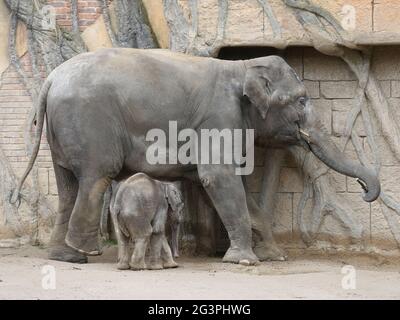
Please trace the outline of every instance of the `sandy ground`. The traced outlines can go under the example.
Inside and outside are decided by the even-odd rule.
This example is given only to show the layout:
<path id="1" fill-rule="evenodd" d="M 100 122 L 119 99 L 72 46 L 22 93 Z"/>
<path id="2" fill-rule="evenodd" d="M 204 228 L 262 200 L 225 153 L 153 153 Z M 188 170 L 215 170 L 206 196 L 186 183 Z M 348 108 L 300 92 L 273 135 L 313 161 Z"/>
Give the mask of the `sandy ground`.
<path id="1" fill-rule="evenodd" d="M 220 258 L 179 258 L 180 268 L 157 271 L 118 271 L 115 263 L 116 247 L 106 248 L 104 256 L 91 258 L 90 263 L 82 265 L 51 261 L 46 258 L 46 250 L 30 246 L 17 249 L 0 249 L 0 299 L 236 299 L 400 299 L 400 264 L 380 257 L 360 256 L 307 256 L 301 253 L 290 254 L 290 260 L 285 262 L 264 262 L 255 268 L 222 263 Z M 355 281 L 356 289 L 343 289 L 342 284 L 344 276 L 341 272 L 344 265 L 352 265 L 355 269 Z M 41 284 L 52 285 L 46 277 L 50 274 L 48 270 L 55 270 L 55 289 L 45 289 Z M 46 269 L 46 265 L 51 265 L 55 269 Z"/>

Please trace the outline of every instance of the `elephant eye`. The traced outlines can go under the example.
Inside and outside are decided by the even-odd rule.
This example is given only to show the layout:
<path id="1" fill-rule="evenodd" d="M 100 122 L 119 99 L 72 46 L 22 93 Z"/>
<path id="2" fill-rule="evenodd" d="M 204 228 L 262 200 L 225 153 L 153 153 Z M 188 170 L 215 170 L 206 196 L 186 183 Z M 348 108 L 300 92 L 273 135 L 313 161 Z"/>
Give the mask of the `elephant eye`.
<path id="1" fill-rule="evenodd" d="M 305 107 L 306 103 L 306 98 L 304 97 L 300 97 L 298 100 L 299 104 L 303 107 Z"/>

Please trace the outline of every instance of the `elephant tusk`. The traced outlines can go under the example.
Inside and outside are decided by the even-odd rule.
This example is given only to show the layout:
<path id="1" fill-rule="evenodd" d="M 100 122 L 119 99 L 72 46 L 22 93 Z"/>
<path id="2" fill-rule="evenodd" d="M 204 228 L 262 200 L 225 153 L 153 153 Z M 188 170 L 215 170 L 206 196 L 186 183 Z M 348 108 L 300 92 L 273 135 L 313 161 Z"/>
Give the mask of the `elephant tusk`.
<path id="1" fill-rule="evenodd" d="M 300 133 L 308 138 L 310 137 L 309 134 L 304 131 L 305 130 L 299 129 L 299 131 Z"/>
<path id="2" fill-rule="evenodd" d="M 301 135 L 306 141 L 309 145 L 310 142 L 310 135 L 308 133 L 301 129 L 299 129 L 299 131 Z"/>
<path id="3" fill-rule="evenodd" d="M 366 192 L 368 192 L 367 186 L 366 185 L 361 179 L 357 178 L 356 181 L 361 185 L 362 189 Z"/>

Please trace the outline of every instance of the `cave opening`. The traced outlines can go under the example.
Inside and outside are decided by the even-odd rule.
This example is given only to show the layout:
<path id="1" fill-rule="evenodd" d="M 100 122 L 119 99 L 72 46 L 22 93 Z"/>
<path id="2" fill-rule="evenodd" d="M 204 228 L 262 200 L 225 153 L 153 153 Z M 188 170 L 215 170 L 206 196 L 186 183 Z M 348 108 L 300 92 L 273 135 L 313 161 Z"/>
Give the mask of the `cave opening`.
<path id="1" fill-rule="evenodd" d="M 285 51 L 271 47 L 265 46 L 236 46 L 232 47 L 222 47 L 219 52 L 218 57 L 219 59 L 228 60 L 243 60 L 256 58 L 265 56 L 274 55 L 283 55 Z"/>

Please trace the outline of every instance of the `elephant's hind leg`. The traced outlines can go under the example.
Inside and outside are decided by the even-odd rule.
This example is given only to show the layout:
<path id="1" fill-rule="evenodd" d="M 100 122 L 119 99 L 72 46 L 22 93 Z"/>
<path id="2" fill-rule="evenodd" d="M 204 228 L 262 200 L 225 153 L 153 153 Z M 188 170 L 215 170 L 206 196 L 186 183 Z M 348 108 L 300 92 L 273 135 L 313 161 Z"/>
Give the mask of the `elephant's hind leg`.
<path id="1" fill-rule="evenodd" d="M 164 208 L 164 206 L 158 209 L 153 219 L 152 224 L 152 232 L 150 240 L 150 248 L 151 246 L 148 268 L 153 270 L 162 269 L 163 265 L 161 256 L 161 252 L 163 244 L 165 237 L 165 226 L 167 218 L 168 205 L 166 203 Z"/>
<path id="2" fill-rule="evenodd" d="M 95 178 L 91 177 L 89 178 L 81 178 L 79 181 L 79 189 L 77 199 L 73 209 L 71 218 L 69 222 L 68 230 L 65 241 L 68 246 L 77 250 L 82 253 L 89 255 L 98 255 L 102 253 L 99 245 L 98 232 L 100 224 L 101 213 L 103 202 L 104 193 L 111 182 L 111 179 L 107 177 Z"/>
<path id="3" fill-rule="evenodd" d="M 130 237 L 129 237 L 122 233 L 118 220 L 117 214 L 112 209 L 111 214 L 112 219 L 116 237 L 118 242 L 118 253 L 117 268 L 120 270 L 125 270 L 129 269 L 130 247 L 129 249 L 130 243 Z"/>
<path id="4" fill-rule="evenodd" d="M 174 268 L 178 267 L 178 265 L 174 260 L 173 258 L 171 249 L 165 236 L 165 234 L 162 241 L 161 257 L 163 262 L 163 267 L 166 268 Z"/>
<path id="5" fill-rule="evenodd" d="M 87 263 L 87 257 L 83 254 L 69 247 L 65 243 L 65 239 L 68 228 L 68 225 L 78 192 L 78 182 L 72 172 L 58 165 L 54 164 L 54 168 L 59 197 L 58 209 L 53 230 L 51 235 L 50 246 L 48 255 L 49 259 L 69 262 L 78 263 Z"/>
<path id="6" fill-rule="evenodd" d="M 255 243 L 254 251 L 258 258 L 262 261 L 266 260 L 283 261 L 287 259 L 287 255 L 276 243 L 274 239 L 272 230 L 273 220 L 273 212 L 275 208 L 276 195 L 279 185 L 279 181 L 281 165 L 285 154 L 284 150 L 274 149 L 267 150 L 265 161 L 265 170 L 262 188 L 261 192 L 262 196 L 260 206 L 255 200 L 248 189 L 246 192 L 248 206 L 252 220 L 253 230 L 257 236 L 254 237 Z M 245 177 L 246 185 L 247 187 L 247 177 Z"/>
<path id="7" fill-rule="evenodd" d="M 253 231 L 256 235 L 255 245 L 253 250 L 258 257 L 261 261 L 285 261 L 287 257 L 286 253 L 277 245 L 273 237 L 272 232 L 272 222 L 267 220 L 264 212 L 260 209 L 252 195 L 247 191 L 246 196 L 247 202 L 250 214 L 251 214 Z"/>
<path id="8" fill-rule="evenodd" d="M 135 246 L 133 254 L 131 258 L 130 267 L 133 270 L 143 270 L 147 268 L 145 260 L 145 257 L 150 237 L 151 232 L 151 228 L 150 231 L 147 236 L 147 232 L 146 231 L 146 235 L 141 235 L 140 237 L 136 238 L 135 239 Z"/>
<path id="9" fill-rule="evenodd" d="M 151 247 L 149 260 L 148 269 L 155 270 L 163 269 L 163 265 L 161 257 L 161 253 L 163 242 L 164 233 L 158 232 L 152 234 L 150 240 L 150 245 Z"/>

